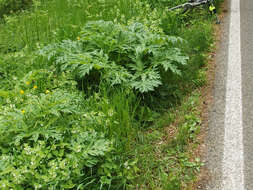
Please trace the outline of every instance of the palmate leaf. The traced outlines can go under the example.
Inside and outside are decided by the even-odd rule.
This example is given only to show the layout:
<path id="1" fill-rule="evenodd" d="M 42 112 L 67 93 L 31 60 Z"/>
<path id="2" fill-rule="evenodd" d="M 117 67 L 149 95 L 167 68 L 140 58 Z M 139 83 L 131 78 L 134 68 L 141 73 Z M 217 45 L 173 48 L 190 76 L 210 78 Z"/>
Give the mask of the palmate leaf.
<path id="1" fill-rule="evenodd" d="M 59 59 L 59 58 L 63 59 L 65 54 L 76 53 L 81 52 L 82 49 L 81 44 L 81 43 L 77 41 L 68 40 L 64 40 L 60 43 L 55 43 L 45 46 L 45 47 L 38 50 L 38 55 L 45 57 L 47 57 L 48 60 L 57 59 L 55 58 Z M 63 62 L 58 62 L 61 63 Z"/>
<path id="2" fill-rule="evenodd" d="M 153 59 L 154 62 L 156 66 L 157 66 L 161 65 L 165 71 L 171 70 L 170 71 L 174 74 L 179 75 L 181 74 L 181 70 L 177 67 L 180 65 L 186 65 L 189 58 L 188 56 L 184 56 L 178 48 L 170 48 L 165 51 L 158 51 L 156 50 L 154 54 L 155 54 L 155 57 Z"/>
<path id="3" fill-rule="evenodd" d="M 178 43 L 182 43 L 186 41 L 182 39 L 183 38 L 172 36 L 166 36 L 166 40 L 169 42 L 173 43 L 174 44 Z"/>
<path id="4" fill-rule="evenodd" d="M 85 56 L 81 56 L 76 60 L 78 61 L 79 59 L 79 64 L 78 71 L 77 69 L 79 75 L 81 78 L 88 74 L 93 69 L 97 70 L 98 71 L 104 68 L 108 65 L 108 57 L 102 50 L 98 51 L 95 50 L 95 51 L 87 53 L 87 55 Z"/>
<path id="5" fill-rule="evenodd" d="M 97 21 L 91 21 L 86 24 L 83 28 L 81 32 L 81 40 L 85 45 L 85 49 L 102 49 L 106 52 L 108 53 L 116 48 L 114 47 L 117 46 L 117 42 L 116 37 L 120 35 L 120 26 L 115 24 L 112 22 L 108 21 L 108 22 L 101 20 Z"/>
<path id="6" fill-rule="evenodd" d="M 89 73 L 93 68 L 94 64 L 83 64 L 79 66 L 78 69 L 79 70 L 78 73 L 79 77 L 82 78 L 86 76 L 88 73 L 89 75 Z"/>
<path id="7" fill-rule="evenodd" d="M 89 74 L 92 69 L 99 70 L 103 69 L 107 65 L 108 59 L 107 55 L 104 54 L 102 50 L 100 51 L 95 51 L 97 50 L 90 52 L 76 53 L 76 54 L 67 52 L 63 55 L 56 58 L 56 63 L 61 65 L 60 67 L 61 71 L 71 70 L 74 74 L 75 72 L 79 78 L 82 78 Z"/>
<path id="8" fill-rule="evenodd" d="M 189 58 L 188 56 L 183 56 L 181 52 L 178 48 L 173 48 L 172 50 L 171 48 L 168 54 L 166 54 L 166 59 L 173 61 L 174 61 L 179 64 L 184 65 L 186 65 Z"/>
<path id="9" fill-rule="evenodd" d="M 129 83 L 130 79 L 133 77 L 131 73 L 127 72 L 129 71 L 123 67 L 116 65 L 113 63 L 111 63 L 111 66 L 105 68 L 105 72 L 103 76 L 103 79 L 109 83 L 112 86 L 120 84 L 125 84 Z"/>
<path id="10" fill-rule="evenodd" d="M 149 70 L 144 73 L 140 73 L 136 74 L 133 78 L 133 82 L 131 84 L 132 87 L 137 90 L 141 92 L 142 93 L 149 92 L 147 91 L 152 91 L 157 87 L 162 84 L 160 76 L 158 72 L 154 70 Z"/>
<path id="11" fill-rule="evenodd" d="M 172 73 L 179 75 L 181 75 L 181 71 L 178 69 L 177 65 L 173 64 L 173 61 L 167 60 L 168 61 L 163 61 L 158 63 L 161 64 L 166 72 L 168 70 L 172 71 Z"/>

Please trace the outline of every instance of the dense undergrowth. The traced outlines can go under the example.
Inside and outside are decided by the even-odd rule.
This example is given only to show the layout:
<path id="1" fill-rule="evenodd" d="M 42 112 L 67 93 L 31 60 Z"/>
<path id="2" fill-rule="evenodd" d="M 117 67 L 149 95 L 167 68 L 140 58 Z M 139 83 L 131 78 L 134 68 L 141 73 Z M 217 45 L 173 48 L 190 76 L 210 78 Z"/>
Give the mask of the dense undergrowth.
<path id="1" fill-rule="evenodd" d="M 214 18 L 206 10 L 196 9 L 185 15 L 167 11 L 166 6 L 171 6 L 184 1 L 144 0 L 48 0 L 34 1 L 28 8 L 5 17 L 1 20 L 0 35 L 0 176 L 0 189 L 113 189 L 155 189 L 178 190 L 187 187 L 187 183 L 193 182 L 201 164 L 197 158 L 192 161 L 188 144 L 195 142 L 201 123 L 197 108 L 198 95 L 192 95 L 186 99 L 195 89 L 205 84 L 205 73 L 203 67 L 206 62 L 206 54 L 212 43 L 212 25 Z M 174 123 L 173 137 L 164 139 L 165 131 Z M 0 8 L 7 6 L 4 1 L 0 1 Z M 177 108 L 180 114 L 176 113 Z"/>
<path id="2" fill-rule="evenodd" d="M 0 0 L 0 17 L 1 19 L 4 15 L 9 14 L 14 12 L 19 11 L 28 7 L 29 7 L 30 4 L 31 6 L 32 0 Z"/>

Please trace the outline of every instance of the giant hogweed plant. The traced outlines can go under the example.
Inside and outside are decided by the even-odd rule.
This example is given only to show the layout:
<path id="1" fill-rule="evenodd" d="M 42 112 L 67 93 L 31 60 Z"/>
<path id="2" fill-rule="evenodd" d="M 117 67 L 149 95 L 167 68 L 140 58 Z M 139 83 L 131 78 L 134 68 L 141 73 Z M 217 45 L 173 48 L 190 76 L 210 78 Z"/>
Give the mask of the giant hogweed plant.
<path id="1" fill-rule="evenodd" d="M 188 57 L 182 54 L 179 48 L 176 47 L 176 44 L 182 42 L 182 38 L 173 37 L 161 34 L 154 33 L 140 23 L 134 23 L 128 26 L 125 26 L 108 21 L 100 21 L 89 22 L 83 27 L 76 41 L 68 40 L 46 46 L 39 51 L 39 54 L 48 59 L 51 64 L 55 65 L 60 72 L 71 71 L 76 78 L 86 81 L 98 81 L 98 83 L 102 81 L 112 86 L 119 85 L 136 90 L 142 93 L 153 91 L 162 84 L 163 81 L 161 73 L 166 73 L 169 75 L 181 75 L 182 66 L 187 64 Z M 95 79 L 100 76 L 99 80 Z"/>

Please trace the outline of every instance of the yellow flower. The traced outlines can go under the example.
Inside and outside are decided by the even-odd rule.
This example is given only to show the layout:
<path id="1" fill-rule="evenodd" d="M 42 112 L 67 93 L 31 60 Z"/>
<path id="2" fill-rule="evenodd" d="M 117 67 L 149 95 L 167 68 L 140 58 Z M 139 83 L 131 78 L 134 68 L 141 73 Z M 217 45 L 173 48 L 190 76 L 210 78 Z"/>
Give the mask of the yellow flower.
<path id="1" fill-rule="evenodd" d="M 26 113 L 25 112 L 25 110 L 21 110 L 22 114 Z"/>
<path id="2" fill-rule="evenodd" d="M 28 81 L 25 82 L 27 86 L 28 85 L 31 83 Z"/>
<path id="3" fill-rule="evenodd" d="M 47 94 L 51 91 L 48 90 L 46 90 L 45 93 Z"/>
<path id="4" fill-rule="evenodd" d="M 79 35 L 77 38 L 78 42 L 80 39 Z"/>
<path id="5" fill-rule="evenodd" d="M 24 94 L 24 91 L 22 90 L 20 90 L 20 94 Z"/>
<path id="6" fill-rule="evenodd" d="M 209 5 L 209 9 L 212 13 L 215 9 L 215 6 L 211 5 L 210 7 Z"/>
<path id="7" fill-rule="evenodd" d="M 38 88 L 37 85 L 34 85 L 33 89 L 37 89 Z"/>

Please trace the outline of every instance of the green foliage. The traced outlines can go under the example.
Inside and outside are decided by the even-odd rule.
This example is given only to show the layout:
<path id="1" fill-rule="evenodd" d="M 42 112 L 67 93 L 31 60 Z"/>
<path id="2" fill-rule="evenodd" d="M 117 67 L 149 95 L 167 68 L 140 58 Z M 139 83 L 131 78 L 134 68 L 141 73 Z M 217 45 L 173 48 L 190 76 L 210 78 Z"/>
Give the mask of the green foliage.
<path id="1" fill-rule="evenodd" d="M 0 115 L 0 134 L 4 136 L 0 141 L 0 155 L 2 162 L 0 170 L 0 187 L 4 189 L 44 188 L 59 189 L 75 188 L 86 189 L 106 189 L 110 186 L 116 188 L 122 187 L 126 186 L 126 181 L 131 180 L 137 170 L 136 165 L 136 161 L 122 157 L 117 156 L 120 151 L 126 150 L 124 147 L 126 143 L 125 138 L 134 132 L 130 130 L 132 118 L 128 118 L 129 113 L 134 113 L 125 96 L 117 98 L 116 93 L 110 101 L 106 96 L 102 97 L 101 94 L 95 94 L 88 99 L 81 93 L 76 88 L 77 83 L 71 79 L 70 73 L 57 73 L 53 67 L 48 68 L 47 66 L 35 63 L 27 69 L 26 73 L 22 73 L 26 68 L 27 65 L 21 64 L 24 59 L 24 55 L 20 52 L 13 61 L 13 56 L 3 56 L 3 60 L 1 70 L 4 76 L 1 82 L 5 87 L 5 82 L 15 76 L 19 78 L 10 82 L 11 86 L 0 91 L 0 108 L 2 111 Z M 129 169 L 125 169 L 125 163 L 130 163 Z M 14 68 L 19 65 L 21 72 Z M 123 105 L 118 104 L 119 100 Z M 27 154 L 26 149 L 30 151 Z"/>
<path id="2" fill-rule="evenodd" d="M 172 0 L 174 1 L 168 0 L 144 0 L 147 1 L 150 5 L 151 3 L 152 7 L 156 7 L 158 6 L 162 7 L 167 6 L 171 7 L 174 6 L 187 2 L 187 0 Z"/>
<path id="3" fill-rule="evenodd" d="M 183 56 L 181 51 L 173 45 L 182 39 L 153 33 L 147 29 L 140 23 L 135 23 L 127 27 L 112 22 L 98 21 L 93 22 L 88 22 L 82 30 L 80 34 L 80 40 L 74 41 L 67 40 L 60 43 L 47 46 L 40 51 L 40 55 L 47 57 L 49 61 L 55 64 L 62 71 L 72 71 L 77 78 L 92 77 L 88 75 L 93 71 L 100 73 L 101 79 L 99 80 L 106 81 L 110 86 L 121 85 L 135 89 L 142 93 L 152 91 L 162 84 L 161 76 L 159 72 L 166 72 L 169 74 L 181 75 L 181 71 L 179 68 L 180 65 L 186 65 L 188 57 Z"/>
<path id="4" fill-rule="evenodd" d="M 151 10 L 149 5 L 138 0 L 105 0 L 107 1 L 96 0 L 92 1 L 88 0 L 71 1 L 67 0 L 44 0 L 42 1 L 34 1 L 33 5 L 29 11 L 23 11 L 17 15 L 13 15 L 5 16 L 2 21 L 0 33 L 0 51 L 9 52 L 18 51 L 27 46 L 32 49 L 35 49 L 38 42 L 44 44 L 61 41 L 65 39 L 76 39 L 78 33 L 83 25 L 88 21 L 100 20 L 113 21 L 126 24 L 126 23 L 139 22 L 143 23 L 145 26 L 149 27 L 153 30 L 161 32 L 161 29 L 157 26 L 159 25 L 160 13 L 156 10 Z"/>
<path id="5" fill-rule="evenodd" d="M 43 188 L 48 187 L 56 189 L 71 188 L 91 183 L 96 177 L 96 172 L 89 169 L 99 164 L 104 156 L 111 151 L 111 142 L 105 139 L 103 135 L 94 131 L 92 126 L 98 126 L 102 124 L 97 123 L 99 116 L 92 115 L 84 117 L 87 113 L 82 105 L 82 98 L 77 94 L 58 90 L 51 93 L 36 95 L 26 91 L 21 96 L 17 103 L 24 102 L 16 106 L 10 106 L 6 105 L 1 107 L 0 124 L 0 133 L 2 137 L 0 141 L 1 164 L 0 173 L 1 173 L 0 182 L 1 188 L 19 188 Z M 16 101 L 9 97 L 6 102 L 12 101 L 12 105 Z M 91 179 L 84 180 L 86 177 Z"/>
<path id="6" fill-rule="evenodd" d="M 0 18 L 4 16 L 3 15 L 23 9 L 27 6 L 32 3 L 32 0 L 0 0 Z"/>
<path id="7" fill-rule="evenodd" d="M 34 0 L 30 9 L 6 16 L 1 20 L 0 43 L 0 136 L 0 189 L 75 189 L 110 190 L 140 189 L 173 190 L 180 189 L 193 180 L 201 165 L 199 159 L 193 159 L 188 144 L 195 143 L 200 127 L 200 121 L 196 107 L 197 97 L 190 97 L 185 104 L 183 98 L 205 82 L 205 70 L 200 68 L 206 64 L 206 52 L 212 43 L 211 34 L 211 16 L 199 9 L 186 15 L 169 12 L 164 6 L 173 6 L 184 1 L 160 0 L 48 0 L 39 1 Z M 164 141 L 168 136 L 168 132 L 163 130 L 166 125 L 170 131 L 176 128 L 171 140 Z M 169 105 L 172 109 L 163 116 L 160 107 L 168 109 Z M 14 1 L 5 1 L 1 2 L 13 4 Z M 179 117 L 184 119 L 178 123 Z M 20 2 L 14 5 L 20 7 Z M 178 122 L 177 126 L 172 125 Z"/>

